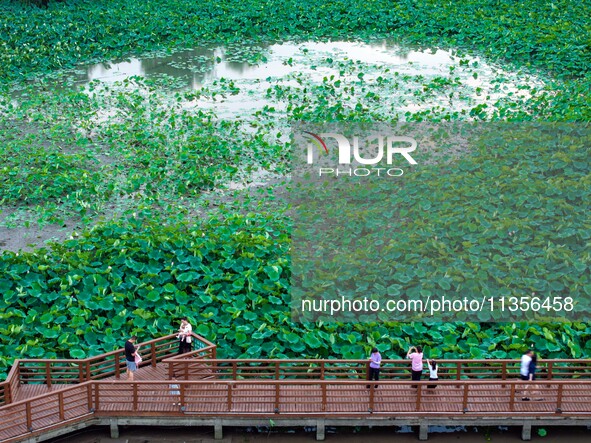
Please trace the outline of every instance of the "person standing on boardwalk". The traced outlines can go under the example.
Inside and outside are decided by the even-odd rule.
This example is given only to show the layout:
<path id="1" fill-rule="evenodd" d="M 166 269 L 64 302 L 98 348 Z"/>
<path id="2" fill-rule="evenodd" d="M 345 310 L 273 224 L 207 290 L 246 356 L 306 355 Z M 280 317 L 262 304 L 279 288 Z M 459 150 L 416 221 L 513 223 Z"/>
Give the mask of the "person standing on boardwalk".
<path id="1" fill-rule="evenodd" d="M 421 346 L 413 346 L 408 350 L 407 354 L 407 358 L 411 359 L 411 370 L 412 374 L 411 379 L 414 381 L 420 381 L 422 373 L 423 367 L 423 354 Z M 413 389 L 417 387 L 417 385 L 413 385 Z"/>
<path id="2" fill-rule="evenodd" d="M 432 359 L 428 361 L 428 367 L 430 375 L 429 376 L 429 381 L 437 381 L 438 379 L 438 365 L 436 361 L 437 360 Z M 437 385 L 435 384 L 431 384 L 426 387 L 429 389 L 435 389 Z"/>
<path id="3" fill-rule="evenodd" d="M 124 349 L 126 359 L 127 373 L 127 378 L 130 382 L 134 380 L 134 374 L 137 369 L 137 365 L 135 361 L 136 353 L 136 349 L 134 344 L 137 340 L 137 336 L 132 336 L 125 342 Z"/>
<path id="4" fill-rule="evenodd" d="M 534 353 L 533 349 L 529 349 L 526 353 L 522 355 L 521 359 L 520 374 L 521 380 L 526 381 L 530 380 L 529 379 L 529 366 L 531 361 L 534 354 Z"/>
<path id="5" fill-rule="evenodd" d="M 369 372 L 368 377 L 370 381 L 373 380 L 378 381 L 379 379 L 380 368 L 382 359 L 381 355 L 376 347 L 374 347 L 371 352 L 369 366 Z M 376 383 L 375 388 L 379 387 Z M 368 390 L 370 387 L 370 385 L 367 385 Z"/>
<path id="6" fill-rule="evenodd" d="M 191 351 L 191 347 L 192 339 L 191 335 L 192 333 L 192 327 L 187 318 L 183 317 L 181 320 L 181 325 L 179 329 L 179 333 L 177 337 L 179 338 L 179 349 L 178 354 L 186 353 Z"/>

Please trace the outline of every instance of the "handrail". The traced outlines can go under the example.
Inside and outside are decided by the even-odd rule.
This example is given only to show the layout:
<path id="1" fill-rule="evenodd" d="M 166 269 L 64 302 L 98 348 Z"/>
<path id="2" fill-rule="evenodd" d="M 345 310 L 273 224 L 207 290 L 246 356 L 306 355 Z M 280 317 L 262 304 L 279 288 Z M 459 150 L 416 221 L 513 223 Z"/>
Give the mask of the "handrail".
<path id="1" fill-rule="evenodd" d="M 0 384 L 0 406 L 14 401 L 19 384 L 29 382 L 46 383 L 50 388 L 52 383 L 76 383 L 113 376 L 117 377 L 124 371 L 123 348 L 100 355 L 83 359 L 38 359 L 16 360 L 13 365 L 6 381 Z M 202 363 L 216 358 L 216 345 L 193 332 L 194 341 L 204 346 L 184 355 L 175 355 L 176 336 L 172 334 L 145 342 L 140 344 L 145 348 L 150 347 L 149 357 L 141 364 L 155 366 L 159 361 L 169 364 L 169 379 L 176 373 L 182 374 L 182 378 L 189 379 L 192 375 L 204 376 Z M 441 379 L 459 379 L 471 377 L 499 377 L 504 380 L 517 374 L 520 360 L 506 359 L 463 360 L 459 359 L 443 359 L 438 361 Z M 259 374 L 248 365 L 280 365 L 274 373 L 283 378 L 286 374 L 282 370 L 284 365 L 296 364 L 319 365 L 322 376 L 326 378 L 350 375 L 345 372 L 339 374 L 325 370 L 332 365 L 342 365 L 341 371 L 355 371 L 359 377 L 364 375 L 363 366 L 367 367 L 367 360 L 307 359 L 272 360 L 267 359 L 217 359 L 217 366 L 226 363 L 234 367 L 234 371 L 248 371 L 248 376 L 253 377 L 270 374 Z M 538 367 L 538 378 L 554 379 L 587 376 L 591 371 L 591 360 L 565 359 L 540 360 Z M 386 379 L 407 376 L 409 365 L 408 360 L 383 360 L 382 378 Z M 210 377 L 224 372 L 220 366 Z M 311 367 L 309 377 L 316 375 Z M 169 346 L 161 350 L 158 346 Z"/>
<path id="2" fill-rule="evenodd" d="M 188 360 L 178 359 L 175 368 L 176 374 L 186 374 L 209 378 L 269 378 L 273 379 L 286 378 L 300 378 L 331 379 L 336 377 L 347 378 L 365 378 L 368 371 L 368 360 L 276 359 L 211 359 L 203 358 L 199 360 L 193 359 Z M 505 380 L 519 375 L 520 360 L 467 360 L 451 359 L 438 361 L 440 379 L 454 379 L 459 380 L 469 378 L 473 379 L 492 378 Z M 545 360 L 538 363 L 538 378 L 551 380 L 556 379 L 578 377 L 591 375 L 591 360 Z M 410 372 L 410 360 L 383 360 L 380 379 L 403 379 L 408 377 Z M 190 378 L 183 375 L 184 380 Z"/>
<path id="3" fill-rule="evenodd" d="M 202 369 L 200 366 L 196 371 L 189 367 L 186 363 L 191 362 L 216 359 L 217 347 L 214 345 L 210 345 L 194 349 L 192 351 L 170 357 L 162 360 L 162 362 L 168 365 L 168 378 L 170 379 L 179 377 L 180 378 L 188 379 L 197 374 L 202 376 Z"/>
<path id="4" fill-rule="evenodd" d="M 83 359 L 19 359 L 15 360 L 6 380 L 0 384 L 0 406 L 12 403 L 16 397 L 16 391 L 19 385 L 25 383 L 33 383 L 46 384 L 50 389 L 53 383 L 65 384 L 76 383 L 82 383 L 86 381 L 114 376 L 118 378 L 124 366 L 124 349 L 121 348 L 110 352 Z M 139 344 L 144 350 L 149 349 L 148 356 L 142 364 L 155 366 L 158 362 L 162 361 L 176 353 L 176 334 L 171 334 L 147 341 Z M 215 349 L 216 345 L 199 335 L 192 333 L 195 342 L 202 344 L 209 349 Z M 215 350 L 211 355 L 215 356 Z"/>

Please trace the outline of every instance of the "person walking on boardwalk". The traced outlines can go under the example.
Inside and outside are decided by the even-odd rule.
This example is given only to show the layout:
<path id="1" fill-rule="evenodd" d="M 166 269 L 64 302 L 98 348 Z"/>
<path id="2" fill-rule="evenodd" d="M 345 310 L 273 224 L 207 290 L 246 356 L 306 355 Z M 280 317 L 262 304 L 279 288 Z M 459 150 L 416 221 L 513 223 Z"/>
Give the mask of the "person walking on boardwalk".
<path id="1" fill-rule="evenodd" d="M 181 319 L 181 325 L 179 329 L 179 333 L 177 337 L 179 338 L 179 347 L 178 354 L 186 353 L 191 351 L 192 335 L 191 337 L 192 331 L 192 327 L 188 320 L 186 316 Z"/>
<path id="2" fill-rule="evenodd" d="M 378 381 L 379 379 L 380 368 L 382 359 L 381 355 L 378 349 L 374 347 L 371 352 L 370 358 L 369 367 L 368 379 Z M 376 383 L 375 388 L 379 387 Z M 367 385 L 368 390 L 370 387 L 370 385 Z"/>
<path id="3" fill-rule="evenodd" d="M 534 353 L 533 349 L 529 349 L 527 352 L 522 355 L 521 359 L 520 374 L 521 380 L 526 381 L 530 380 L 529 379 L 529 366 L 531 361 L 534 354 Z"/>
<path id="4" fill-rule="evenodd" d="M 170 393 L 170 395 L 173 401 L 173 406 L 183 406 L 181 405 L 180 396 L 180 386 L 178 383 L 178 379 L 174 376 L 173 376 L 169 385 Z"/>
<path id="5" fill-rule="evenodd" d="M 407 351 L 407 356 L 411 361 L 411 374 L 412 372 L 411 379 L 414 381 L 420 381 L 422 373 L 423 367 L 423 354 L 421 346 L 413 346 Z M 417 385 L 413 385 L 413 389 L 417 387 Z"/>
<path id="6" fill-rule="evenodd" d="M 126 359 L 127 371 L 127 378 L 130 382 L 134 380 L 134 374 L 137 369 L 137 365 L 135 361 L 136 353 L 136 349 L 134 344 L 137 340 L 137 336 L 133 335 L 125 342 L 124 349 Z"/>
<path id="7" fill-rule="evenodd" d="M 530 392 L 539 396 L 540 392 L 537 386 L 533 383 L 536 377 L 535 376 L 537 368 L 537 355 L 532 351 L 528 367 L 528 376 L 527 380 L 529 381 L 524 390 L 522 400 L 524 401 L 528 401 L 530 400 L 529 396 L 528 396 Z M 534 400 L 542 400 L 542 398 L 534 398 Z"/>

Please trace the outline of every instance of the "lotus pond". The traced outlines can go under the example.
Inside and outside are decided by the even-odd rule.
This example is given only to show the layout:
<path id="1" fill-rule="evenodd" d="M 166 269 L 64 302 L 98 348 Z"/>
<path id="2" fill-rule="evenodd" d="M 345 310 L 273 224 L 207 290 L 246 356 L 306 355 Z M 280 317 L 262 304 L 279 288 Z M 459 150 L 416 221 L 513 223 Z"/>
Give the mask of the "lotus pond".
<path id="1" fill-rule="evenodd" d="M 2 36 L 4 80 L 0 89 L 0 320 L 0 369 L 6 369 L 14 358 L 89 356 L 120 347 L 125 334 L 136 333 L 142 341 L 177 329 L 175 319 L 187 314 L 196 332 L 219 344 L 223 357 L 321 357 L 363 358 L 374 344 L 390 359 L 404 355 L 409 343 L 421 344 L 432 357 L 515 358 L 529 345 L 537 346 L 544 358 L 589 356 L 591 328 L 585 321 L 526 323 L 433 322 L 299 323 L 290 319 L 290 219 L 286 210 L 290 173 L 290 121 L 410 122 L 588 120 L 588 71 L 572 28 L 562 28 L 571 53 L 551 40 L 537 42 L 536 53 L 517 28 L 509 30 L 505 42 L 498 42 L 498 30 L 487 20 L 479 35 L 470 17 L 477 2 L 467 2 L 466 10 L 449 4 L 437 20 L 430 11 L 404 32 L 366 24 L 327 25 L 324 35 L 300 15 L 287 20 L 285 12 L 302 10 L 299 1 L 278 5 L 253 0 L 222 14 L 222 6 L 207 2 L 193 8 L 210 8 L 204 23 L 190 29 L 178 24 L 167 39 L 144 28 L 169 29 L 178 13 L 158 10 L 149 26 L 124 7 L 115 13 L 128 20 L 125 30 L 141 30 L 149 41 L 135 42 L 144 55 L 137 55 L 117 24 L 105 25 L 103 35 L 87 36 L 107 18 L 72 28 L 64 24 L 84 13 L 97 14 L 90 3 L 55 3 L 46 13 L 32 9 L 27 18 L 16 6 L 1 5 L 13 20 L 0 23 L 17 33 Z M 440 203 L 469 193 L 474 205 L 455 204 L 438 211 L 409 206 L 406 217 L 420 219 L 423 226 L 438 224 L 458 237 L 479 235 L 493 243 L 504 240 L 517 223 L 524 234 L 512 253 L 529 257 L 560 293 L 591 297 L 588 203 L 591 199 L 590 167 L 586 143 L 560 153 L 540 143 L 534 153 L 476 150 L 460 156 L 448 151 L 446 159 L 467 177 L 450 190 L 446 174 L 432 173 L 428 182 L 407 182 L 406 192 L 431 192 Z M 466 220 L 477 220 L 485 210 L 478 202 L 490 188 L 506 189 L 511 200 L 486 235 Z M 345 9 L 358 18 L 383 14 L 401 21 L 410 4 L 400 1 L 393 12 L 378 1 Z M 227 25 L 261 10 L 263 4 L 279 14 L 259 13 L 271 35 L 260 35 L 245 24 L 240 38 Z M 30 42 L 31 52 L 14 43 L 28 36 L 30 23 L 55 28 L 52 54 L 43 41 Z M 480 281 L 528 278 L 519 271 L 503 277 L 485 266 L 473 277 Z M 448 244 L 435 245 L 418 235 L 418 251 L 442 257 Z M 474 255 L 475 243 L 452 251 L 467 260 Z M 562 20 L 580 16 L 576 6 L 562 6 Z M 522 213 L 528 194 L 547 196 Z M 544 176 L 519 192 L 523 177 Z M 74 64 L 72 45 L 79 41 L 80 58 Z M 542 66 L 539 51 L 552 61 L 552 66 Z M 194 7 L 182 1 L 172 3 L 181 10 Z M 279 22 L 301 28 L 282 32 Z M 485 8 L 480 14 L 510 18 Z M 212 39 L 214 24 L 223 41 Z M 450 24 L 454 15 L 466 23 Z"/>

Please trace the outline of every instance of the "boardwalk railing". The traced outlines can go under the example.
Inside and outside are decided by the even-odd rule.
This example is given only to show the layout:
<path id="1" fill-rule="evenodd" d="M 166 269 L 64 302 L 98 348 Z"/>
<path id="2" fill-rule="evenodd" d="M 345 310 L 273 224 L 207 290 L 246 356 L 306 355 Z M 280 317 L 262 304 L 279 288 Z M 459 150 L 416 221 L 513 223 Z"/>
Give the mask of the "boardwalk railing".
<path id="1" fill-rule="evenodd" d="M 0 383 L 0 406 L 11 403 L 16 399 L 18 387 L 23 384 L 43 384 L 50 388 L 55 384 L 76 384 L 94 380 L 99 380 L 113 376 L 117 378 L 126 371 L 125 354 L 123 348 L 105 354 L 85 359 L 38 359 L 16 360 L 4 383 Z M 143 360 L 140 366 L 156 365 L 166 359 L 174 357 L 178 351 L 178 340 L 175 334 L 166 336 L 139 344 Z M 199 335 L 193 334 L 194 346 L 208 358 L 215 358 L 215 345 Z"/>
<path id="2" fill-rule="evenodd" d="M 216 345 L 210 344 L 203 342 L 197 342 L 193 341 L 193 351 L 176 355 L 168 358 L 163 361 L 168 367 L 168 373 L 169 379 L 176 378 L 186 379 L 201 378 L 204 376 L 204 366 L 200 362 L 204 360 L 211 361 L 216 359 Z M 211 370 L 205 368 L 206 372 Z M 193 366 L 191 363 L 195 363 Z"/>
<path id="3" fill-rule="evenodd" d="M 41 433 L 66 424 L 97 417 L 187 416 L 194 415 L 218 417 L 222 416 L 270 418 L 283 416 L 312 417 L 426 416 L 467 417 L 474 416 L 533 417 L 554 416 L 591 418 L 591 380 L 544 380 L 525 391 L 526 382 L 516 381 L 481 380 L 439 381 L 434 389 L 429 381 L 379 381 L 377 389 L 365 381 L 335 380 L 204 380 L 175 382 L 178 387 L 170 385 L 170 381 L 136 382 L 94 380 L 0 407 L 0 441 L 8 442 Z M 532 396 L 531 401 L 522 401 L 524 392 Z"/>
<path id="4" fill-rule="evenodd" d="M 322 380 L 339 379 L 366 379 L 369 366 L 368 360 L 275 359 L 220 359 L 210 360 L 180 359 L 175 361 L 174 368 L 169 367 L 169 376 L 173 372 L 185 380 L 208 378 L 240 380 L 245 379 L 318 379 Z M 508 380 L 519 377 L 520 362 L 516 360 L 438 360 L 439 376 L 440 380 L 462 380 L 487 379 Z M 537 378 L 545 380 L 591 378 L 591 360 L 576 360 L 546 360 L 539 362 Z M 410 378 L 410 360 L 383 360 L 380 375 L 380 380 L 405 380 Z"/>

